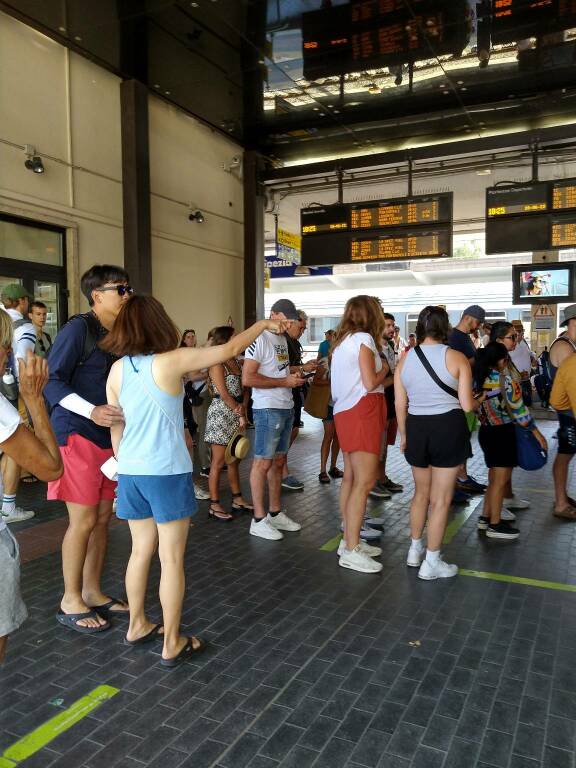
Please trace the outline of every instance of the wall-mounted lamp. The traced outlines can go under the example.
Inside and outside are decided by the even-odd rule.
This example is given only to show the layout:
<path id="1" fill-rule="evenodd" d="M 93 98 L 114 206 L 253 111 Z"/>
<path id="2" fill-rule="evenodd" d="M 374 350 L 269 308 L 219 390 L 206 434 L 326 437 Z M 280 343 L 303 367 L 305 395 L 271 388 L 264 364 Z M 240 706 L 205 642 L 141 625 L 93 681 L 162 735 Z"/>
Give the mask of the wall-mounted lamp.
<path id="1" fill-rule="evenodd" d="M 35 147 L 31 145 L 25 145 L 24 152 L 26 157 L 25 164 L 26 169 L 30 170 L 37 174 L 43 174 L 45 170 L 42 159 L 38 154 L 37 156 Z"/>
<path id="2" fill-rule="evenodd" d="M 197 209 L 191 209 L 188 218 L 191 221 L 195 221 L 200 224 L 204 223 L 205 219 L 204 215 L 201 210 Z"/>

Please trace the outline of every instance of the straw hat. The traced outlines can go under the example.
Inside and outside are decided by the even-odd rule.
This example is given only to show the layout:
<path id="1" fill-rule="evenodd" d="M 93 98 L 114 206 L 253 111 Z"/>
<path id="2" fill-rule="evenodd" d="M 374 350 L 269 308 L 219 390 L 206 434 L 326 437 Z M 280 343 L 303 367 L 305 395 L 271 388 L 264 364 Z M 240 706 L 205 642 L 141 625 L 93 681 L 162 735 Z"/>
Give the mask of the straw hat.
<path id="1" fill-rule="evenodd" d="M 250 441 L 242 432 L 236 431 L 230 440 L 226 448 L 225 455 L 225 460 L 226 464 L 231 464 L 235 459 L 240 461 L 245 458 L 249 451 L 250 447 Z"/>

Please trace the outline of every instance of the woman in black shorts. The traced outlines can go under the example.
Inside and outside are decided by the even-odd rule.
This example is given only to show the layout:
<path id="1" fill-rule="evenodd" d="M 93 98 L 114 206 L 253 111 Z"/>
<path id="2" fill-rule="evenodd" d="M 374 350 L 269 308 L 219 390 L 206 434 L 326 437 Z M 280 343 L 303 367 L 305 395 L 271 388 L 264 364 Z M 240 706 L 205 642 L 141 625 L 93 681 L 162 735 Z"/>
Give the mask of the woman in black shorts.
<path id="1" fill-rule="evenodd" d="M 510 372 L 508 352 L 504 344 L 491 341 L 484 349 L 478 350 L 474 372 L 476 389 L 484 396 L 478 415 L 480 421 L 479 440 L 489 471 L 489 483 L 485 493 L 483 513 L 478 522 L 478 529 L 486 531 L 486 537 L 505 540 L 513 540 L 519 538 L 519 530 L 501 520 L 503 498 L 512 475 L 513 468 L 517 466 L 516 425 L 532 430 L 539 443 L 546 449 L 546 440 L 537 428 L 523 400 L 520 382 L 515 379 Z"/>
<path id="2" fill-rule="evenodd" d="M 442 307 L 428 306 L 419 315 L 416 331 L 418 346 L 409 350 L 399 363 L 395 373 L 396 412 L 401 440 L 401 449 L 412 468 L 415 484 L 415 490 L 410 513 L 412 539 L 406 565 L 420 568 L 418 577 L 429 580 L 454 576 L 458 570 L 456 565 L 446 563 L 442 560 L 440 551 L 459 466 L 470 457 L 470 439 L 465 414 L 475 409 L 470 365 L 463 353 L 448 348 L 446 341 L 450 327 L 447 313 Z M 427 550 L 423 546 L 422 535 L 427 521 Z"/>

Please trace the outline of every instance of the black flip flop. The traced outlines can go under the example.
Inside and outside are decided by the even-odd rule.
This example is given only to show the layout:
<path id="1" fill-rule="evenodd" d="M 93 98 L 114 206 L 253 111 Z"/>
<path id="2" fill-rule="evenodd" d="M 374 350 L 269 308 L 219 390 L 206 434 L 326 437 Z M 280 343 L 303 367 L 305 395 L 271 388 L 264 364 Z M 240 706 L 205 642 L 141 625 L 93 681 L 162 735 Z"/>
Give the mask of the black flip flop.
<path id="1" fill-rule="evenodd" d="M 123 641 L 125 645 L 130 646 L 138 646 L 144 644 L 150 643 L 158 638 L 162 638 L 163 636 L 159 631 L 164 628 L 162 624 L 156 624 L 150 632 L 143 636 L 135 640 L 131 641 L 126 638 L 125 637 Z"/>
<path id="2" fill-rule="evenodd" d="M 190 658 L 195 654 L 199 653 L 205 650 L 207 643 L 199 638 L 188 638 L 187 642 L 180 652 L 174 657 L 170 659 L 166 659 L 162 658 L 160 662 L 161 665 L 166 668 L 174 668 Z M 199 644 L 195 649 L 193 646 L 193 639 L 197 640 Z"/>
<path id="3" fill-rule="evenodd" d="M 111 628 L 110 622 L 104 625 L 97 627 L 87 627 L 79 625 L 77 622 L 84 619 L 98 619 L 99 617 L 97 613 L 93 609 L 87 612 L 72 614 L 66 614 L 60 608 L 56 615 L 57 621 L 64 626 L 68 628 L 83 634 L 96 634 L 107 630 Z"/>
<path id="4" fill-rule="evenodd" d="M 113 617 L 119 618 L 120 617 L 129 617 L 129 611 L 121 610 L 112 610 L 111 606 L 117 603 L 123 604 L 127 604 L 126 600 L 119 599 L 108 595 L 109 599 L 107 603 L 97 606 L 89 606 L 92 610 L 97 612 L 100 616 L 106 620 L 109 620 Z"/>

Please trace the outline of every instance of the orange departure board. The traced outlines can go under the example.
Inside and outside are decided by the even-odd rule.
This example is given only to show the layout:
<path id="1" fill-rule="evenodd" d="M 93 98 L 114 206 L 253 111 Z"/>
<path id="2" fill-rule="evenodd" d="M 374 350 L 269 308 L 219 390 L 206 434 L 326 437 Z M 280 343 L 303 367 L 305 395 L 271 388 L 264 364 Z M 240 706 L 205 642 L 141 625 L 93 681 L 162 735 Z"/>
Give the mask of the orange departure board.
<path id="1" fill-rule="evenodd" d="M 451 192 L 424 195 L 413 195 L 409 197 L 329 205 L 316 205 L 301 210 L 302 264 L 308 266 L 318 266 L 367 261 L 406 260 L 414 258 L 434 258 L 451 256 L 453 196 Z"/>
<path id="2" fill-rule="evenodd" d="M 572 248 L 576 246 L 576 220 L 573 218 L 567 218 L 565 219 L 552 221 L 551 233 L 552 247 L 557 248 Z"/>
<path id="3" fill-rule="evenodd" d="M 355 238 L 350 241 L 350 259 L 351 263 L 360 262 L 398 260 L 409 260 L 419 258 L 434 258 L 450 255 L 451 234 L 448 229 L 442 228 L 435 231 L 398 233 L 374 238 Z"/>
<path id="4" fill-rule="evenodd" d="M 394 227 L 405 225 L 426 224 L 436 223 L 440 221 L 440 203 L 438 197 L 433 197 L 421 203 L 410 199 L 403 202 L 386 202 L 360 207 L 352 206 L 351 211 L 350 229 L 359 229 L 364 229 Z"/>
<path id="5" fill-rule="evenodd" d="M 500 185 L 486 189 L 486 253 L 490 255 L 538 250 L 571 248 L 576 246 L 576 219 L 573 212 L 576 211 L 576 178 Z"/>
<path id="6" fill-rule="evenodd" d="M 576 209 L 576 180 L 564 180 L 560 181 L 556 181 L 552 183 L 552 210 L 557 211 L 561 210 Z"/>

